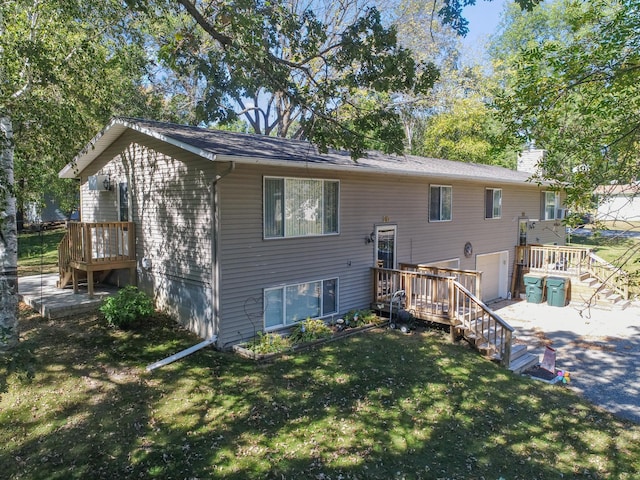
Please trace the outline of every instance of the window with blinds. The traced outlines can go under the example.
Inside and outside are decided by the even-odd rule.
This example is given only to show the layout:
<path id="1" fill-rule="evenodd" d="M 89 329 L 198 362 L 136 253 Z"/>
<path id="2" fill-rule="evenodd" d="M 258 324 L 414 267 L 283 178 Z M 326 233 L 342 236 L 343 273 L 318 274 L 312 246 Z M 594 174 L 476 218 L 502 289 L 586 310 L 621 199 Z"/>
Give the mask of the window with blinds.
<path id="1" fill-rule="evenodd" d="M 337 234 L 339 230 L 339 181 L 333 180 L 287 178 L 264 177 L 263 228 L 265 238 L 299 237 Z"/>

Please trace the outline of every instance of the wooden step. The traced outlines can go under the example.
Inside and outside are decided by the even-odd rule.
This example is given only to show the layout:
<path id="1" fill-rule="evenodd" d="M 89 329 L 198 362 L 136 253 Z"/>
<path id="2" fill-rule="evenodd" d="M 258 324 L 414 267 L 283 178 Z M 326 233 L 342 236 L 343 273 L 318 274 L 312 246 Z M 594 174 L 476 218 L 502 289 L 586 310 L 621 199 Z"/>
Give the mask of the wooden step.
<path id="1" fill-rule="evenodd" d="M 521 344 L 512 344 L 511 356 L 510 361 L 511 363 L 528 353 L 528 349 L 527 345 Z M 491 356 L 491 360 L 501 361 L 501 356 L 499 352 L 494 352 Z"/>
<path id="2" fill-rule="evenodd" d="M 519 358 L 529 353 L 527 345 L 523 344 L 514 344 L 513 346 L 512 344 L 511 354 L 511 358 L 510 362 L 512 363 Z"/>
<path id="3" fill-rule="evenodd" d="M 526 370 L 540 363 L 540 360 L 538 355 L 528 352 L 527 353 L 518 357 L 517 359 L 510 361 L 509 370 L 515 373 L 521 373 Z"/>

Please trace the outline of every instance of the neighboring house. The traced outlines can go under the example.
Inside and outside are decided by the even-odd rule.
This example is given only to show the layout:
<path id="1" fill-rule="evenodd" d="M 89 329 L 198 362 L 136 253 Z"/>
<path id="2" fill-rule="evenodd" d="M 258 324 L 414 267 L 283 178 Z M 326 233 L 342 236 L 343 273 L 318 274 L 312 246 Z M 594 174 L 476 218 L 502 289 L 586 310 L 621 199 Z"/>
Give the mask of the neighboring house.
<path id="1" fill-rule="evenodd" d="M 352 309 L 368 308 L 372 301 L 372 266 L 395 267 L 401 263 L 428 264 L 483 271 L 482 289 L 484 300 L 507 297 L 515 246 L 529 242 L 564 244 L 564 228 L 558 218 L 561 211 L 560 196 L 526 180 L 530 174 L 497 167 L 410 156 L 392 156 L 374 152 L 354 162 L 346 152 L 318 153 L 315 147 L 305 142 L 117 117 L 59 174 L 62 178 L 81 178 L 81 222 L 134 221 L 137 285 L 154 297 L 157 307 L 165 310 L 202 337 L 217 335 L 219 348 L 251 338 L 257 331 L 278 330 L 307 317 L 334 318 Z"/>
<path id="2" fill-rule="evenodd" d="M 39 205 L 33 202 L 29 202 L 25 205 L 24 216 L 24 222 L 31 225 L 38 224 L 56 222 L 63 222 L 68 220 L 68 215 L 62 212 L 58 203 L 52 194 L 44 194 L 43 205 Z"/>
<path id="3" fill-rule="evenodd" d="M 631 184 L 623 184 L 601 185 L 593 192 L 597 197 L 597 205 L 596 220 L 605 221 L 615 220 L 619 221 L 640 222 L 640 182 L 636 182 Z"/>

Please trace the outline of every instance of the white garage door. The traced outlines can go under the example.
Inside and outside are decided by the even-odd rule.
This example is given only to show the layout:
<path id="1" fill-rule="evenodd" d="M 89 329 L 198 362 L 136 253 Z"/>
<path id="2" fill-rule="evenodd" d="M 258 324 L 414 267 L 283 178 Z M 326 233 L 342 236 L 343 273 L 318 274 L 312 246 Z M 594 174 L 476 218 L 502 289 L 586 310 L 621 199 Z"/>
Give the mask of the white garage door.
<path id="1" fill-rule="evenodd" d="M 476 255 L 476 270 L 482 271 L 482 280 L 481 284 L 482 300 L 486 302 L 492 300 L 499 298 L 506 298 L 508 290 L 508 251 L 487 254 Z"/>

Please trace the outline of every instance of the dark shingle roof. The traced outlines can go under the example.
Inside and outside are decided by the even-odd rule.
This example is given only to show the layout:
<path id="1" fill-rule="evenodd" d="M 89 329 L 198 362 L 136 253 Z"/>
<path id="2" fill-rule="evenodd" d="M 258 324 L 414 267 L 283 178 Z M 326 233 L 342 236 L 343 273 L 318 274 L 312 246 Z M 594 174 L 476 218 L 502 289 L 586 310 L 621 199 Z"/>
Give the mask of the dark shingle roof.
<path id="1" fill-rule="evenodd" d="M 325 154 L 320 154 L 315 146 L 307 142 L 259 135 L 238 133 L 146 120 L 127 118 L 115 118 L 73 161 L 59 173 L 63 177 L 73 177 L 71 164 L 75 165 L 74 172 L 81 171 L 112 142 L 127 129 L 132 129 L 213 160 L 261 163 L 273 163 L 322 169 L 344 169 L 356 171 L 405 175 L 427 176 L 439 178 L 486 180 L 508 183 L 524 183 L 531 174 L 516 171 L 497 166 L 459 162 L 406 155 L 388 155 L 378 152 L 368 152 L 367 157 L 353 161 L 347 151 L 331 151 Z"/>

